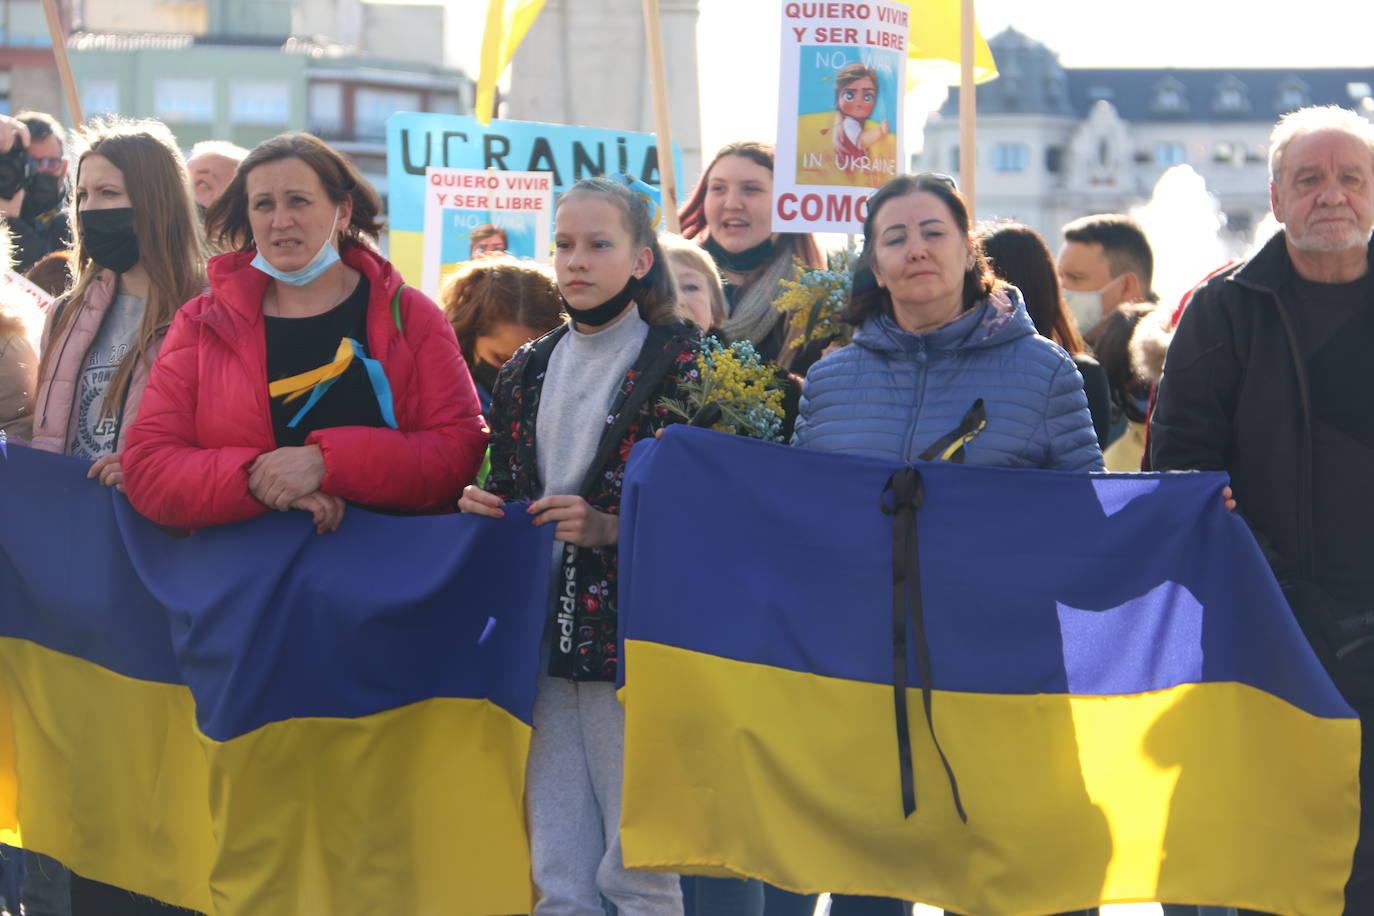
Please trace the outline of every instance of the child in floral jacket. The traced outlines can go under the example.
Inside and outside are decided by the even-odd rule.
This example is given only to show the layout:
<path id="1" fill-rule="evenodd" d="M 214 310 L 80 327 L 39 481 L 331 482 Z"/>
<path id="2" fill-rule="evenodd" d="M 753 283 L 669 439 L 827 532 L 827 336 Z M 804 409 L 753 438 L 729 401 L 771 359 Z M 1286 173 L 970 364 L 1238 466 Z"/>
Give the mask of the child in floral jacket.
<path id="1" fill-rule="evenodd" d="M 491 410 L 491 469 L 484 488 L 468 487 L 458 505 L 461 510 L 497 517 L 516 510 L 506 501 L 531 500 L 526 511 L 536 525 L 555 524 L 550 626 L 545 639 L 549 667 L 537 686 L 526 785 L 533 876 L 537 894 L 533 915 L 601 912 L 603 896 L 624 916 L 682 916 L 682 901 L 677 875 L 625 869 L 618 835 L 623 767 L 624 713 L 615 695 L 618 655 L 616 596 L 618 521 L 624 472 L 632 445 L 674 421 L 661 400 L 676 397 L 678 386 L 699 378 L 696 355 L 701 334 L 677 315 L 672 281 L 645 200 L 615 182 L 599 178 L 579 181 L 560 198 L 555 214 L 555 274 L 571 322 L 520 349 L 498 374 Z"/>

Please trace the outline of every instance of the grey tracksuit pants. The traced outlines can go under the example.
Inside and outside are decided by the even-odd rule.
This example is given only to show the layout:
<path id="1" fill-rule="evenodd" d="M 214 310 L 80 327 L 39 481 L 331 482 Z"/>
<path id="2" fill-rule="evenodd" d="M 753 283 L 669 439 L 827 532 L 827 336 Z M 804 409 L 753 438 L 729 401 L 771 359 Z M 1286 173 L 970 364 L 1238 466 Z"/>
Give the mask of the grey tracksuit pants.
<path id="1" fill-rule="evenodd" d="M 532 916 L 603 916 L 602 894 L 616 907 L 621 916 L 683 916 L 682 902 L 678 875 L 624 869 L 618 830 L 623 769 L 624 714 L 611 683 L 587 683 L 542 676 L 534 708 L 534 729 L 527 771 L 527 798 L 534 880 L 538 897 Z"/>

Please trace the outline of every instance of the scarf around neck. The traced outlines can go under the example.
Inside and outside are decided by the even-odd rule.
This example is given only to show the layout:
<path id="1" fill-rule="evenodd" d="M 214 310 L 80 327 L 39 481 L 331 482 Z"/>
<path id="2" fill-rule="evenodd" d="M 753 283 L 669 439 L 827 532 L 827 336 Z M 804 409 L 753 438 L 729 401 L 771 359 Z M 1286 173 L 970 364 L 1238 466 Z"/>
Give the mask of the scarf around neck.
<path id="1" fill-rule="evenodd" d="M 790 250 L 775 255 L 763 274 L 747 287 L 737 287 L 738 292 L 734 307 L 720 327 L 731 341 L 746 339 L 757 345 L 770 333 L 782 318 L 782 313 L 773 307 L 772 303 L 782 291 L 779 286 L 781 280 L 791 278 L 795 269 Z"/>
<path id="2" fill-rule="evenodd" d="M 775 244 L 771 236 L 753 247 L 740 252 L 730 252 L 708 235 L 702 246 L 720 268 L 736 273 L 745 274 L 754 270 L 769 260 L 774 254 Z"/>

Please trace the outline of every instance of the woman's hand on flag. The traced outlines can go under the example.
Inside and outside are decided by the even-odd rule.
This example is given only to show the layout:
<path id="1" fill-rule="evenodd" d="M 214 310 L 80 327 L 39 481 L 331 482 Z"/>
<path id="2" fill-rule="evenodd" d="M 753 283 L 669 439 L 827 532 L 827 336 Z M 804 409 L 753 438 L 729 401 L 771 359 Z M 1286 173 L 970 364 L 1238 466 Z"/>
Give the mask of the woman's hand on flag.
<path id="1" fill-rule="evenodd" d="M 554 533 L 555 539 L 583 547 L 599 547 L 612 545 L 618 542 L 619 520 L 617 516 L 593 509 L 582 496 L 556 495 L 546 497 L 531 503 L 526 512 L 534 516 L 533 522 L 537 526 L 553 522 L 557 523 Z"/>
<path id="2" fill-rule="evenodd" d="M 303 510 L 311 513 L 318 535 L 339 529 L 346 507 L 346 502 L 341 498 L 318 490 L 292 502 L 291 508 Z"/>
<path id="3" fill-rule="evenodd" d="M 481 515 L 496 518 L 504 518 L 504 512 L 502 508 L 503 500 L 499 497 L 482 489 L 475 485 L 468 485 L 464 489 L 456 507 L 462 512 Z"/>
<path id="4" fill-rule="evenodd" d="M 249 488 L 251 495 L 270 508 L 286 512 L 298 500 L 319 490 L 324 478 L 326 470 L 321 449 L 316 444 L 300 447 L 284 447 L 259 455 L 249 467 Z"/>

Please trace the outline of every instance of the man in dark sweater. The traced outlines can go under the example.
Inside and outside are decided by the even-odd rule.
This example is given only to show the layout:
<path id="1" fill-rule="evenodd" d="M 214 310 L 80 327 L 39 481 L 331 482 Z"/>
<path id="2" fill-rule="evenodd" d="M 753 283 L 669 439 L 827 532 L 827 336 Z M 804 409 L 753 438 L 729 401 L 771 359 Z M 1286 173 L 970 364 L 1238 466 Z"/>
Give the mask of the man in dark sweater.
<path id="1" fill-rule="evenodd" d="M 65 151 L 65 131 L 55 119 L 45 113 L 28 111 L 14 117 L 0 116 L 0 218 L 9 228 L 14 248 L 15 269 L 22 274 L 49 253 L 70 248 L 71 234 L 66 210 L 70 188 L 67 178 L 69 162 Z"/>
<path id="2" fill-rule="evenodd" d="M 1270 141 L 1270 205 L 1284 228 L 1248 261 L 1218 274 L 1199 289 L 1185 311 L 1168 352 L 1151 425 L 1151 457 L 1155 470 L 1228 470 L 1238 508 L 1265 549 L 1297 617 L 1317 653 L 1362 720 L 1361 833 L 1346 894 L 1346 914 L 1374 914 L 1374 612 L 1374 486 L 1374 416 L 1365 379 L 1374 344 L 1374 274 L 1369 237 L 1374 220 L 1374 125 L 1354 112 L 1332 107 L 1303 109 L 1281 118 Z"/>

